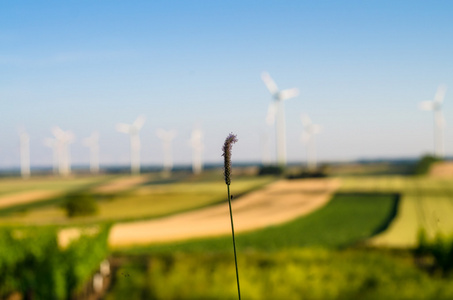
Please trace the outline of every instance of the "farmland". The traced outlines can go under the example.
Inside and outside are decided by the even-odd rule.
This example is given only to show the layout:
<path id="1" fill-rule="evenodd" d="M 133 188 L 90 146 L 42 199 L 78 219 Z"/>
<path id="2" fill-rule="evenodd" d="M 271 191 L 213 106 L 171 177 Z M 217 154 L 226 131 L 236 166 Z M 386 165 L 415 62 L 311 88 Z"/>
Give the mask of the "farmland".
<path id="1" fill-rule="evenodd" d="M 453 232 L 453 220 L 451 217 L 453 214 L 453 187 L 452 180 L 443 178 L 387 176 L 383 177 L 373 177 L 343 178 L 340 191 L 344 192 L 389 193 L 397 193 L 401 195 L 398 212 L 394 220 L 390 226 L 386 231 L 370 240 L 370 244 L 379 246 L 392 247 L 416 247 L 418 230 L 422 228 L 427 232 L 428 236 L 433 237 L 439 232 L 445 234 Z"/>
<path id="2" fill-rule="evenodd" d="M 63 184 L 59 187 L 59 181 L 45 185 L 49 189 L 58 190 L 58 194 L 50 198 L 38 199 L 41 201 L 30 201 L 19 206 L 10 206 L 0 210 L 0 214 L 4 215 L 0 219 L 0 224 L 11 225 L 37 225 L 46 225 L 56 224 L 63 225 L 107 222 L 153 218 L 214 204 L 224 200 L 224 185 L 221 178 L 214 181 L 178 182 L 169 184 L 160 182 L 159 177 L 152 176 L 142 176 L 132 182 L 130 180 L 130 176 L 120 178 L 114 177 L 102 177 L 98 179 L 90 178 L 78 180 L 74 184 L 71 179 L 61 180 Z M 65 195 L 73 190 L 82 191 L 86 194 L 91 194 L 97 201 L 99 209 L 98 215 L 72 219 L 67 217 L 60 204 L 65 201 Z M 238 194 L 257 188 L 271 181 L 271 177 L 262 177 L 258 178 L 245 178 L 238 180 L 236 189 Z M 27 186 L 31 194 L 43 188 L 39 184 Z M 0 197 L 0 204 L 5 197 Z"/>
<path id="3" fill-rule="evenodd" d="M 416 189 L 424 191 L 426 196 L 433 192 L 435 196 L 448 185 L 448 181 L 425 178 L 383 177 L 355 177 L 345 179 L 336 196 L 325 206 L 309 215 L 284 224 L 237 235 L 237 242 L 239 250 L 242 290 L 247 299 L 299 299 L 303 297 L 313 299 L 450 299 L 453 293 L 448 280 L 430 277 L 422 271 L 414 268 L 410 252 L 390 252 L 377 248 L 373 250 L 362 246 L 383 246 L 373 241 L 393 232 L 395 224 L 408 223 L 404 198 Z M 123 295 L 129 295 L 133 299 L 154 298 L 158 299 L 175 298 L 183 299 L 200 297 L 230 299 L 235 299 L 234 269 L 231 253 L 231 238 L 219 237 L 121 250 L 115 255 L 127 260 L 118 271 L 118 283 L 107 296 L 107 300 Z M 407 232 L 400 232 L 401 236 L 413 234 L 414 243 L 419 223 L 413 228 L 406 228 Z M 401 237 L 394 236 L 385 246 L 401 247 L 397 240 Z M 397 219 L 388 218 L 396 213 Z"/>
<path id="4" fill-rule="evenodd" d="M 299 299 L 302 294 L 309 298 L 336 299 L 433 299 L 450 299 L 453 294 L 447 279 L 432 276 L 414 266 L 411 252 L 404 250 L 416 247 L 418 230 L 423 227 L 431 238 L 438 232 L 453 233 L 453 187 L 450 179 L 388 175 L 372 176 L 351 176 L 325 179 L 284 181 L 274 177 L 236 176 L 232 185 L 235 196 L 233 208 L 237 217 L 239 262 L 244 297 L 250 299 Z M 116 175 L 59 179 L 44 178 L 25 181 L 17 179 L 6 179 L 0 182 L 0 204 L 7 199 L 12 202 L 0 208 L 0 224 L 5 228 L 27 228 L 31 225 L 40 225 L 36 230 L 57 230 L 69 226 L 73 228 L 106 224 L 110 230 L 109 239 L 105 234 L 97 243 L 102 246 L 110 239 L 111 246 L 114 227 L 155 222 L 155 228 L 138 234 L 148 238 L 141 244 L 109 248 L 109 255 L 114 267 L 113 280 L 105 299 L 117 299 L 127 295 L 129 299 L 208 298 L 236 298 L 227 212 L 225 205 L 225 185 L 220 172 L 197 177 L 176 174 L 173 178 L 163 179 L 157 174 L 148 174 L 135 177 Z M 182 219 L 187 232 L 196 227 L 213 230 L 216 226 L 192 224 L 188 216 L 194 216 L 194 220 L 209 220 L 209 214 L 219 219 L 219 210 L 225 211 L 225 229 L 213 236 L 188 234 L 184 239 L 153 240 L 152 236 L 170 228 L 162 221 Z M 97 214 L 70 218 L 62 207 L 68 194 L 92 196 L 99 208 Z M 88 264 L 79 282 L 88 278 L 97 258 Z M 43 245 L 51 250 L 55 238 L 45 233 L 47 244 Z M 291 217 L 273 223 L 271 216 L 279 216 L 284 212 Z M 266 221 L 257 227 L 247 227 L 243 224 L 258 222 L 259 218 Z M 317 201 L 317 205 L 303 213 L 294 208 L 308 207 Z M 100 246 L 99 255 L 108 251 Z M 404 249 L 394 253 L 389 248 Z M 38 192 L 39 197 L 25 196 Z M 65 269 L 66 274 L 71 274 L 72 269 Z M 21 194 L 26 200 L 18 201 Z M 69 255 L 62 251 L 61 258 Z M 51 267 L 58 269 L 53 260 Z M 8 245 L 7 237 L 2 245 Z M 74 245 L 75 249 L 86 247 Z"/>

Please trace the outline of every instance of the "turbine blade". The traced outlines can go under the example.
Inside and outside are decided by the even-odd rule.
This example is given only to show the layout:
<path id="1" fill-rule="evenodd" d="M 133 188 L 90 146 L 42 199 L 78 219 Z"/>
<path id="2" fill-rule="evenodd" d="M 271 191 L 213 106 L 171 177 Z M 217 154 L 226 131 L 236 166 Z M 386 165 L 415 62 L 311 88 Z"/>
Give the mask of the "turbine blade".
<path id="1" fill-rule="evenodd" d="M 30 138 L 28 134 L 29 133 L 27 133 L 23 131 L 24 132 L 20 132 L 19 136 L 21 141 L 25 141 L 25 142 L 30 140 Z"/>
<path id="2" fill-rule="evenodd" d="M 98 131 L 94 131 L 90 136 L 85 138 L 83 141 L 83 143 L 87 146 L 97 143 L 99 138 L 99 133 Z"/>
<path id="3" fill-rule="evenodd" d="M 129 134 L 131 127 L 131 125 L 123 123 L 119 123 L 116 125 L 116 129 L 119 133 L 120 132 Z"/>
<path id="4" fill-rule="evenodd" d="M 160 129 L 160 128 L 156 130 L 156 134 L 159 139 L 165 139 L 166 133 L 167 132 L 163 129 Z"/>
<path id="5" fill-rule="evenodd" d="M 275 104 L 274 102 L 271 102 L 268 107 L 268 110 L 266 118 L 266 123 L 270 126 L 274 124 L 275 122 L 276 109 Z"/>
<path id="6" fill-rule="evenodd" d="M 446 91 L 446 86 L 444 85 L 440 85 L 437 90 L 435 95 L 434 102 L 441 104 L 443 101 Z"/>
<path id="7" fill-rule="evenodd" d="M 83 144 L 87 147 L 93 147 L 97 145 L 99 141 L 99 132 L 95 131 L 88 137 L 83 140 Z"/>
<path id="8" fill-rule="evenodd" d="M 312 130 L 313 134 L 319 134 L 322 130 L 322 126 L 321 126 L 317 124 L 313 124 Z"/>
<path id="9" fill-rule="evenodd" d="M 167 130 L 169 131 L 162 129 L 158 129 L 156 132 L 157 136 L 161 139 L 166 141 L 170 141 L 174 139 L 177 133 L 176 130 Z"/>
<path id="10" fill-rule="evenodd" d="M 67 131 L 65 132 L 64 133 L 64 141 L 67 143 L 73 143 L 75 140 L 75 136 L 72 132 L 68 131 Z"/>
<path id="11" fill-rule="evenodd" d="M 305 131 L 303 131 L 302 134 L 301 139 L 304 144 L 307 144 L 309 141 L 311 137 L 311 134 L 309 132 Z"/>
<path id="12" fill-rule="evenodd" d="M 280 92 L 280 99 L 282 100 L 286 100 L 292 98 L 293 98 L 299 95 L 299 89 L 295 88 L 291 88 L 293 89 L 287 89 Z"/>
<path id="13" fill-rule="evenodd" d="M 434 105 L 433 101 L 422 101 L 424 102 L 420 102 L 418 106 L 420 110 L 423 110 L 428 111 L 433 110 L 434 106 Z"/>
<path id="14" fill-rule="evenodd" d="M 200 150 L 203 148 L 203 145 L 202 141 L 203 137 L 203 133 L 200 128 L 196 128 L 192 130 L 191 135 L 189 142 L 189 144 L 192 148 Z"/>
<path id="15" fill-rule="evenodd" d="M 301 116 L 301 120 L 304 127 L 308 127 L 311 126 L 312 122 L 310 118 L 307 114 L 302 114 Z"/>
<path id="16" fill-rule="evenodd" d="M 54 126 L 51 130 L 52 134 L 58 139 L 64 139 L 65 133 L 60 127 L 56 126 Z"/>
<path id="17" fill-rule="evenodd" d="M 145 123 L 145 119 L 144 115 L 141 115 L 134 121 L 133 126 L 137 129 L 135 130 L 140 130 L 144 124 Z"/>
<path id="18" fill-rule="evenodd" d="M 177 135 L 177 131 L 175 130 L 171 130 L 168 132 L 168 136 L 167 136 L 169 140 L 173 140 L 176 136 Z"/>
<path id="19" fill-rule="evenodd" d="M 203 132 L 199 129 L 193 129 L 191 134 L 191 138 L 195 140 L 201 140 L 203 136 Z"/>
<path id="20" fill-rule="evenodd" d="M 276 95 L 278 92 L 278 88 L 276 84 L 269 74 L 266 72 L 262 72 L 261 77 L 267 88 L 272 95 Z"/>

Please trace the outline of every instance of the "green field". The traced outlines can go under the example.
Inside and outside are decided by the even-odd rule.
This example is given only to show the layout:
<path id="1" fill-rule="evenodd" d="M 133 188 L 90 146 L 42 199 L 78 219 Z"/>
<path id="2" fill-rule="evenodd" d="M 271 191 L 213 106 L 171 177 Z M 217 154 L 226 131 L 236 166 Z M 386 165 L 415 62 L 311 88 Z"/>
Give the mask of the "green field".
<path id="1" fill-rule="evenodd" d="M 443 178 L 415 177 L 386 176 L 382 177 L 351 177 L 342 179 L 343 184 L 340 191 L 347 192 L 360 192 L 399 193 L 401 196 L 397 214 L 395 219 L 387 230 L 370 241 L 371 244 L 388 247 L 414 247 L 417 243 L 417 237 L 418 231 L 422 228 L 426 231 L 429 237 L 433 237 L 438 233 L 449 234 L 453 233 L 453 190 L 453 180 Z"/>
<path id="2" fill-rule="evenodd" d="M 241 288 L 246 299 L 453 299 L 449 274 L 431 276 L 415 266 L 411 251 L 391 252 L 382 248 L 406 248 L 416 246 L 418 229 L 424 228 L 430 237 L 438 232 L 453 233 L 453 180 L 422 177 L 388 176 L 369 176 L 343 177 L 339 191 L 327 205 L 308 215 L 283 224 L 237 235 Z M 24 181 L 20 179 L 1 179 L 0 184 L 0 199 L 19 193 L 37 190 L 51 190 L 59 192 L 57 197 L 0 209 L 0 225 L 10 228 L 23 228 L 28 225 L 52 225 L 63 226 L 79 224 L 112 223 L 120 221 L 154 218 L 216 204 L 225 201 L 225 186 L 221 172 L 212 172 L 202 177 L 178 176 L 164 180 L 157 174 L 144 175 L 146 180 L 118 191 L 100 192 L 98 187 L 129 176 L 109 176 L 62 179 L 41 178 Z M 105 299 L 195 299 L 206 298 L 235 299 L 236 295 L 231 237 L 226 236 L 118 250 L 110 254 L 115 266 L 111 288 Z M 61 207 L 66 195 L 74 192 L 88 194 L 95 198 L 100 212 L 93 216 L 69 218 Z M 236 197 L 271 182 L 275 177 L 239 176 L 234 178 L 233 185 Z M 44 251 L 32 243 L 26 243 L 20 253 L 26 253 L 18 261 L 39 263 Z M 49 261 L 52 270 L 66 270 L 67 274 L 77 274 L 77 259 L 85 259 L 74 255 L 70 265 L 58 267 L 63 261 Z M 78 279 L 79 285 L 90 280 L 91 271 L 101 258 L 96 256 L 85 268 Z M 9 259 L 0 255 L 0 282 L 6 273 L 2 268 Z M 53 283 L 54 290 L 45 293 L 63 293 L 58 284 Z M 14 277 L 19 267 L 9 266 Z M 70 278 L 60 274 L 55 278 Z"/>
<path id="3" fill-rule="evenodd" d="M 453 295 L 450 279 L 434 278 L 414 267 L 411 254 L 407 252 L 393 253 L 362 248 L 364 240 L 387 228 L 400 198 L 395 194 L 352 193 L 348 194 L 338 194 L 324 207 L 306 216 L 285 224 L 237 235 L 236 242 L 238 248 L 241 289 L 244 299 L 451 299 Z M 222 237 L 123 250 L 114 255 L 123 262 L 116 272 L 117 282 L 105 299 L 118 299 L 126 296 L 130 299 L 237 299 L 231 237 Z"/>
<path id="4" fill-rule="evenodd" d="M 237 234 L 237 246 L 240 251 L 276 251 L 287 248 L 316 247 L 334 248 L 350 246 L 363 240 L 386 227 L 389 215 L 391 215 L 397 198 L 393 195 L 371 195 L 349 194 L 338 194 L 326 206 L 309 215 L 281 225 L 273 226 L 247 233 Z M 231 252 L 231 237 L 224 237 L 204 239 L 160 245 L 152 245 L 148 247 L 122 250 L 119 253 L 132 253 L 136 254 L 147 253 L 199 252 Z"/>

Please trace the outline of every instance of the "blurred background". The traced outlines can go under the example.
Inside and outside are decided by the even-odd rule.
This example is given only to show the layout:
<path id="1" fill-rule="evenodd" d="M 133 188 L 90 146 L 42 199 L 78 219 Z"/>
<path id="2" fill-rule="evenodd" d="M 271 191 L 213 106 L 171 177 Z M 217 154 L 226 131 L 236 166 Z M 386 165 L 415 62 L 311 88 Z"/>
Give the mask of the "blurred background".
<path id="1" fill-rule="evenodd" d="M 453 134 L 449 126 L 453 111 L 449 89 L 453 84 L 453 50 L 451 14 L 453 3 L 417 1 L 169 1 L 20 1 L 1 2 L 0 8 L 0 299 L 238 299 L 226 186 L 223 176 L 222 146 L 229 132 L 237 135 L 239 141 L 233 146 L 232 194 L 241 288 L 243 299 L 452 299 L 453 239 L 453 162 Z"/>

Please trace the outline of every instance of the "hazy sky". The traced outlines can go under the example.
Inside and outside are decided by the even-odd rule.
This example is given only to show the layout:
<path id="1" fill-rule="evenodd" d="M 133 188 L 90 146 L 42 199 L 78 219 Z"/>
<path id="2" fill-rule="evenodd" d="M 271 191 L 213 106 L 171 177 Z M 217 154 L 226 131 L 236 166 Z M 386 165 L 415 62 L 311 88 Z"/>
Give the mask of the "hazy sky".
<path id="1" fill-rule="evenodd" d="M 157 128 L 178 130 L 173 146 L 175 163 L 190 163 L 191 151 L 188 142 L 192 128 L 198 123 L 204 132 L 206 162 L 221 162 L 221 145 L 229 132 L 237 133 L 239 140 L 233 151 L 233 161 L 261 161 L 263 153 L 262 142 L 266 133 L 272 137 L 272 157 L 275 157 L 274 130 L 264 123 L 271 97 L 260 77 L 261 71 L 268 71 L 282 89 L 298 87 L 301 95 L 285 102 L 289 161 L 305 160 L 305 150 L 301 141 L 301 113 L 306 113 L 324 129 L 317 137 L 318 157 L 323 160 L 345 160 L 361 158 L 414 157 L 432 150 L 432 113 L 418 110 L 419 101 L 432 99 L 439 84 L 443 83 L 453 89 L 453 1 L 146 1 L 1 1 L 0 6 L 0 168 L 19 165 L 19 128 L 25 128 L 31 137 L 31 160 L 33 165 L 51 165 L 52 151 L 43 145 L 43 139 L 51 136 L 50 128 L 56 125 L 75 134 L 77 140 L 70 146 L 74 163 L 88 163 L 88 149 L 80 142 L 94 130 L 100 131 L 101 163 L 129 163 L 129 138 L 114 129 L 117 122 L 131 123 L 142 113 L 148 118 L 141 132 L 142 163 L 160 164 L 163 156 L 160 142 L 156 135 Z M 453 155 L 453 90 L 447 90 L 444 109 L 446 121 L 446 154 Z"/>

